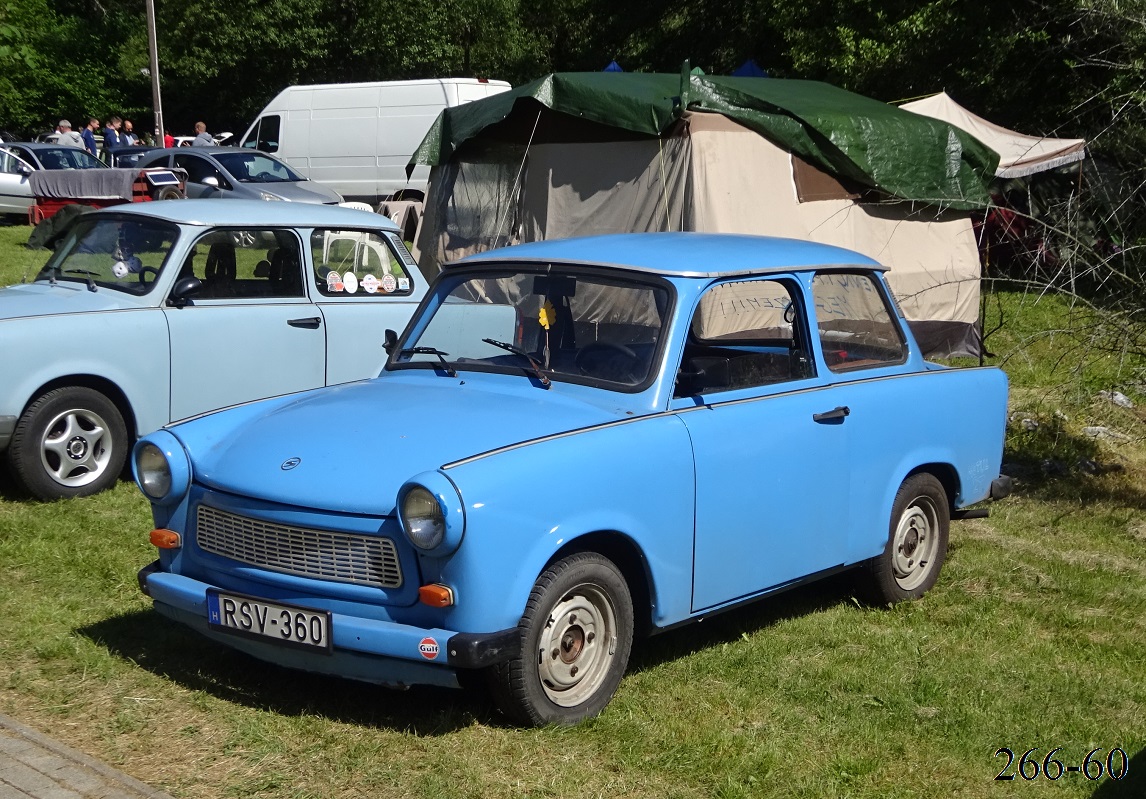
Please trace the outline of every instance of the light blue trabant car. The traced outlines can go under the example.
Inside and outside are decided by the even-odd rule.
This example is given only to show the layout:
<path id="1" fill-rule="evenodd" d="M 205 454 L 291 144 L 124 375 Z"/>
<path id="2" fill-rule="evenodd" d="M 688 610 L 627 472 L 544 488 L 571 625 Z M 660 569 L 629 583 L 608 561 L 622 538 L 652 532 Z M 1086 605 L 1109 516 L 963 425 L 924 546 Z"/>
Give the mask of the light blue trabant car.
<path id="1" fill-rule="evenodd" d="M 427 286 L 390 219 L 348 208 L 253 201 L 183 200 L 122 205 L 81 215 L 32 282 L 0 289 L 0 451 L 12 475 L 33 495 L 46 499 L 90 494 L 110 486 L 122 472 L 135 438 L 177 420 L 237 403 L 376 376 L 385 362 L 384 330 L 405 325 Z"/>
<path id="2" fill-rule="evenodd" d="M 141 570 L 139 581 L 159 612 L 221 642 L 273 663 L 384 684 L 457 686 L 467 675 L 483 674 L 506 715 L 524 724 L 573 723 L 602 711 L 622 679 L 635 632 L 669 628 L 853 566 L 870 596 L 879 604 L 919 597 L 935 583 L 945 557 L 950 519 L 985 511 L 967 506 L 1010 491 L 1000 472 L 1007 397 L 1007 378 L 995 368 L 953 369 L 924 363 L 875 261 L 844 249 L 782 239 L 672 233 L 623 235 L 528 244 L 486 253 L 445 268 L 401 337 L 388 335 L 389 358 L 380 378 L 246 405 L 163 429 L 139 441 L 132 456 L 138 485 L 153 505 L 158 560 Z"/>

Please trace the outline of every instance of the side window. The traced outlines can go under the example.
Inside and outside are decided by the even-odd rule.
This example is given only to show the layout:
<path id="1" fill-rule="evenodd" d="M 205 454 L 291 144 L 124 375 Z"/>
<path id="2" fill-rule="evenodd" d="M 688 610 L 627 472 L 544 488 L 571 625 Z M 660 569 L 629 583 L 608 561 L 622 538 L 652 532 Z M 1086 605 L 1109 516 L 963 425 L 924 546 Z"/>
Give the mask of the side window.
<path id="1" fill-rule="evenodd" d="M 692 319 L 675 393 L 678 397 L 774 384 L 812 376 L 813 372 L 807 353 L 808 341 L 803 312 L 795 298 L 795 286 L 788 281 L 762 279 L 723 283 L 713 286 L 702 296 Z"/>
<path id="2" fill-rule="evenodd" d="M 327 297 L 359 296 L 365 299 L 408 294 L 414 289 L 408 271 L 414 262 L 400 240 L 396 245 L 392 237 L 374 231 L 317 229 L 312 233 L 310 244 L 314 270 L 313 279 L 320 295 Z M 396 253 L 397 246 L 401 246 L 400 254 Z"/>
<path id="3" fill-rule="evenodd" d="M 261 119 L 257 131 L 255 148 L 263 152 L 272 153 L 276 152 L 279 148 L 280 122 L 280 115 L 269 115 Z"/>
<path id="4" fill-rule="evenodd" d="M 301 298 L 306 296 L 302 276 L 302 259 L 298 238 L 289 232 L 263 229 L 223 229 L 210 232 L 198 240 L 183 263 L 179 278 L 196 277 L 203 283 L 202 287 L 193 299 L 254 299 Z"/>
<path id="5" fill-rule="evenodd" d="M 176 167 L 182 168 L 187 171 L 189 181 L 202 184 L 207 177 L 214 177 L 222 188 L 229 188 L 229 184 L 221 172 L 209 162 L 197 156 L 188 154 L 177 154 L 174 159 Z"/>
<path id="6" fill-rule="evenodd" d="M 903 362 L 906 358 L 906 345 L 889 304 L 875 280 L 869 275 L 849 273 L 819 273 L 813 280 L 813 291 L 820 340 L 828 368 L 835 373 Z"/>

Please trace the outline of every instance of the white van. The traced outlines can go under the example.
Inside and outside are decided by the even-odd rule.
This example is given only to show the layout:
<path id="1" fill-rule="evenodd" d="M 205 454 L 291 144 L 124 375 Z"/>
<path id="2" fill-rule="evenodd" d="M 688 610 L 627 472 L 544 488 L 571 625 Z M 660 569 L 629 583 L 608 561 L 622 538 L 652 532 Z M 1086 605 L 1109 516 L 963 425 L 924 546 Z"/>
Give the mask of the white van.
<path id="1" fill-rule="evenodd" d="M 428 179 L 428 167 L 417 167 L 408 182 L 404 168 L 442 109 L 510 90 L 507 82 L 467 78 L 449 78 L 401 81 L 293 86 L 286 88 L 267 105 L 242 138 L 241 145 L 274 154 L 307 177 L 336 190 L 348 201 L 381 202 L 401 191 L 404 199 L 423 199 Z"/>

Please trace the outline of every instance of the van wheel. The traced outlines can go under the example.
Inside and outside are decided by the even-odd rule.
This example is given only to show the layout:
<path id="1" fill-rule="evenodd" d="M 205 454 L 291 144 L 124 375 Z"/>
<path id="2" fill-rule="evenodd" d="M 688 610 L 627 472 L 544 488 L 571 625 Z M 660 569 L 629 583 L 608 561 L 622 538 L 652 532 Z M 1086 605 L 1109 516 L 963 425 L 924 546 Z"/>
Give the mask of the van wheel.
<path id="1" fill-rule="evenodd" d="M 627 584 L 615 565 L 595 552 L 575 554 L 551 565 L 537 580 L 519 626 L 521 641 L 520 655 L 506 663 L 493 666 L 489 673 L 492 692 L 502 713 L 518 722 L 532 726 L 551 724 L 571 725 L 601 713 L 614 694 L 626 669 L 633 636 L 633 608 Z"/>
<path id="2" fill-rule="evenodd" d="M 113 486 L 122 471 L 127 457 L 128 437 L 123 417 L 114 403 L 97 391 L 83 387 L 64 387 L 47 392 L 30 405 L 18 421 L 7 452 L 13 477 L 30 493 L 42 501 L 93 494 Z"/>
<path id="3" fill-rule="evenodd" d="M 936 583 L 947 552 L 950 520 L 948 497 L 940 481 L 930 473 L 918 473 L 905 480 L 897 492 L 890 520 L 888 541 L 883 554 L 869 562 L 865 570 L 867 593 L 876 604 L 891 604 L 919 598 Z"/>

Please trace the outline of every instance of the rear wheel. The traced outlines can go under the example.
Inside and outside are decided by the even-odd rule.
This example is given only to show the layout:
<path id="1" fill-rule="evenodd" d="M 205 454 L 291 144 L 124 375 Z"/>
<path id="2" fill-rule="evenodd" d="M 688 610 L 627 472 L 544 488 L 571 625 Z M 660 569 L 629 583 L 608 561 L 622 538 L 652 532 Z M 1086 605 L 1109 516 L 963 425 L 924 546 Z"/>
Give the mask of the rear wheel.
<path id="1" fill-rule="evenodd" d="M 97 391 L 83 387 L 64 387 L 47 392 L 30 405 L 18 421 L 8 451 L 8 458 L 14 477 L 28 492 L 41 499 L 48 500 L 94 494 L 113 485 L 123 470 L 128 448 L 128 436 L 123 417 L 114 403 Z"/>
<path id="2" fill-rule="evenodd" d="M 602 712 L 619 685 L 627 664 L 633 636 L 633 608 L 627 584 L 614 563 L 595 553 L 578 553 L 554 563 L 537 580 L 520 624 L 521 656 L 492 668 L 490 674 L 493 693 L 501 712 L 518 722 L 535 726 L 550 724 L 574 724 Z"/>
<path id="3" fill-rule="evenodd" d="M 866 571 L 868 592 L 874 601 L 881 604 L 891 604 L 919 598 L 935 584 L 946 555 L 949 537 L 950 511 L 946 492 L 939 480 L 931 474 L 919 473 L 907 478 L 898 490 L 891 515 L 888 542 L 883 553 L 869 563 Z"/>

